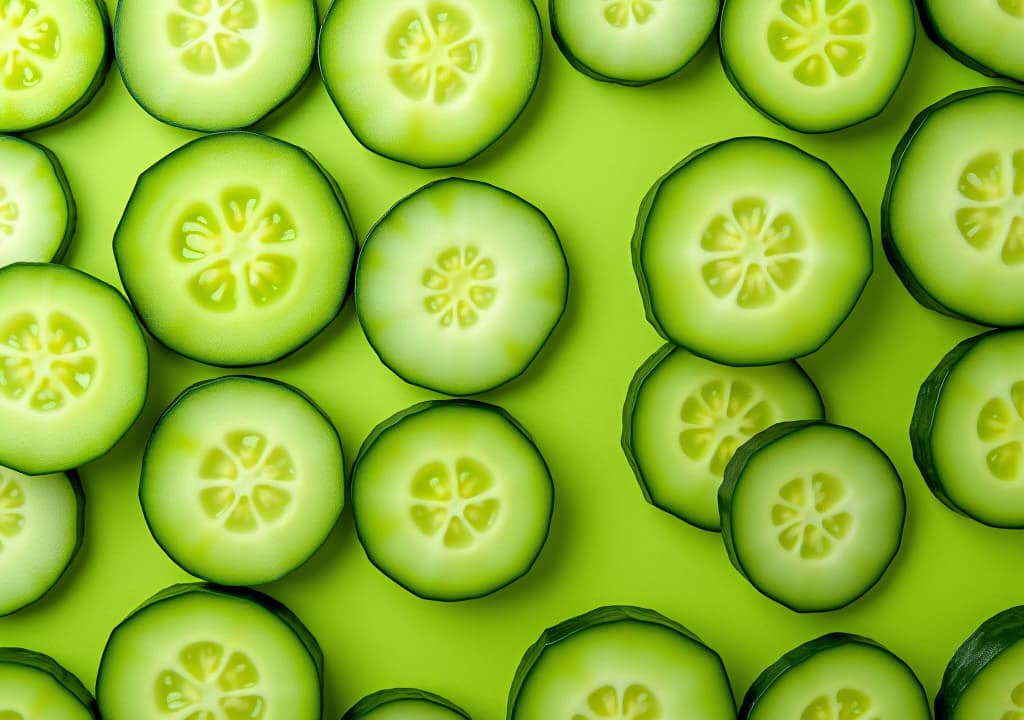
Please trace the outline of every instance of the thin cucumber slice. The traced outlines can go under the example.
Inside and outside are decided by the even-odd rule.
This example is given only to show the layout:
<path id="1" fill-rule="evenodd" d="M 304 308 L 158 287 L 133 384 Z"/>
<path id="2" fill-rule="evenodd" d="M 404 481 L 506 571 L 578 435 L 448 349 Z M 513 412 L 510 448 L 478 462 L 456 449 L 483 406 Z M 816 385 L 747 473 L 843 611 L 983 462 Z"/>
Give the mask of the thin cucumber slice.
<path id="1" fill-rule="evenodd" d="M 389 689 L 376 692 L 360 700 L 342 716 L 342 720 L 470 720 L 469 715 L 463 710 L 446 699 L 435 694 L 416 689 Z"/>
<path id="2" fill-rule="evenodd" d="M 64 254 L 76 227 L 76 207 L 67 179 L 56 156 L 43 146 L 21 138 L 0 135 L 0 267 L 17 262 L 57 262 Z"/>
<path id="3" fill-rule="evenodd" d="M 264 594 L 245 589 L 232 590 L 205 584 L 176 585 L 154 596 L 115 628 L 102 655 L 97 682 L 97 697 L 104 720 L 174 720 L 258 718 L 262 720 L 321 720 L 323 655 L 314 637 L 286 607 Z"/>
<path id="4" fill-rule="evenodd" d="M 906 504 L 902 483 L 889 458 L 870 440 L 852 429 L 817 421 L 798 421 L 777 424 L 748 440 L 737 451 L 727 467 L 719 495 L 723 537 L 732 563 L 760 593 L 797 612 L 817 612 L 842 608 L 860 597 L 878 582 L 899 550 L 905 520 Z"/>
<path id="5" fill-rule="evenodd" d="M 872 270 L 872 245 L 868 222 L 852 193 L 828 164 L 786 143 L 772 139 L 749 137 L 729 140 L 697 150 L 657 181 L 642 202 L 631 247 L 634 265 L 649 320 L 663 337 L 713 361 L 731 365 L 767 365 L 809 354 L 827 341 L 854 307 Z"/>
<path id="6" fill-rule="evenodd" d="M 80 271 L 59 265 L 18 263 L 0 269 L 0 429 L 0 464 L 31 476 L 64 471 L 83 465 L 107 453 L 132 425 L 142 410 L 148 389 L 148 351 L 141 328 L 125 298 L 111 286 Z"/>
<path id="7" fill-rule="evenodd" d="M 319 40 L 319 63 L 326 87 L 345 123 L 359 142 L 372 151 L 386 157 L 420 167 L 441 167 L 462 164 L 479 154 L 501 137 L 525 108 L 538 80 L 541 56 L 541 25 L 532 0 L 437 0 L 427 3 L 396 3 L 377 0 L 334 0 L 324 21 Z"/>
<path id="8" fill-rule="evenodd" d="M 632 86 L 648 84 L 675 74 L 692 60 L 712 35 L 718 19 L 720 0 L 615 0 L 600 2 L 581 2 L 577 0 L 551 0 L 549 8 L 552 35 L 567 60 L 579 71 L 595 79 Z"/>
<path id="9" fill-rule="evenodd" d="M 202 131 L 228 130 L 252 125 L 288 100 L 298 89 L 310 71 L 316 43 L 317 11 L 314 0 L 119 0 L 116 17 L 114 39 L 119 68 L 128 91 L 149 114 L 166 123 Z"/>
<path id="10" fill-rule="evenodd" d="M 114 237 L 114 251 L 121 279 L 144 324 L 157 340 L 179 354 L 213 365 L 238 366 L 270 363 L 292 352 L 311 340 L 338 314 L 348 291 L 355 250 L 354 236 L 343 198 L 334 182 L 310 154 L 295 146 L 267 136 L 243 132 L 226 132 L 198 138 L 171 153 L 140 176 Z"/>
<path id="11" fill-rule="evenodd" d="M 398 202 L 371 230 L 361 250 L 355 276 L 355 304 L 363 330 L 382 361 L 406 381 L 448 394 L 467 395 L 490 390 L 522 374 L 548 339 L 563 314 L 567 302 L 569 271 L 558 235 L 543 212 L 516 195 L 481 182 L 452 178 L 431 183 Z"/>
<path id="12" fill-rule="evenodd" d="M 1007 326 L 1024 325 L 1024 296 L 1018 291 L 1024 281 L 1024 145 L 1020 133 L 1024 122 L 1024 91 L 1002 88 L 985 88 L 952 94 L 919 114 L 895 151 L 882 211 L 882 233 L 885 252 L 904 285 L 919 302 L 933 310 L 986 325 Z"/>
<path id="13" fill-rule="evenodd" d="M 256 585 L 277 580 L 303 564 L 322 545 L 339 518 L 344 502 L 344 462 L 340 440 L 328 417 L 308 398 L 290 385 L 267 379 L 234 376 L 198 383 L 181 394 L 159 419 L 144 453 L 139 494 L 144 515 L 155 540 L 175 562 L 193 575 L 224 585 Z"/>
<path id="14" fill-rule="evenodd" d="M 776 720 L 780 718 L 807 720 L 874 720 L 882 718 L 905 720 L 932 720 L 926 693 L 912 669 L 903 661 L 872 639 L 841 633 L 833 633 L 810 641 L 788 652 L 760 674 L 746 694 L 739 713 L 741 720 Z"/>
<path id="15" fill-rule="evenodd" d="M 913 0 L 724 0 L 720 30 L 721 60 L 728 78 L 744 98 L 767 117 L 794 130 L 807 133 L 831 132 L 860 123 L 881 113 L 895 93 L 909 63 L 917 32 Z"/>
<path id="16" fill-rule="evenodd" d="M 986 75 L 1002 76 L 1024 83 L 1024 10 L 1024 4 L 1019 0 L 918 0 L 922 21 L 929 36 L 956 60 Z"/>
<path id="17" fill-rule="evenodd" d="M 109 44 L 109 21 L 103 0 L 4 0 L 0 6 L 0 132 L 24 132 L 57 123 L 80 111 L 94 96 L 105 80 L 111 59 Z"/>
<path id="18" fill-rule="evenodd" d="M 21 648 L 1 647 L 0 652 L 0 720 L 101 720 L 95 700 L 79 679 L 50 657 L 34 651 Z"/>
<path id="19" fill-rule="evenodd" d="M 450 601 L 481 597 L 507 586 L 528 572 L 545 544 L 551 519 L 554 489 L 547 465 L 528 434 L 508 413 L 497 407 L 472 400 L 425 401 L 393 416 L 376 427 L 364 443 L 354 465 L 351 492 L 356 531 L 369 560 L 394 581 L 415 595 L 428 599 Z"/>
<path id="20" fill-rule="evenodd" d="M 508 720 L 547 720 L 554 717 L 575 720 L 653 720 L 661 718 L 699 718 L 703 720 L 736 720 L 736 711 L 729 680 L 720 657 L 683 626 L 651 610 L 627 606 L 602 607 L 549 628 L 526 653 L 516 673 L 508 702 Z"/>

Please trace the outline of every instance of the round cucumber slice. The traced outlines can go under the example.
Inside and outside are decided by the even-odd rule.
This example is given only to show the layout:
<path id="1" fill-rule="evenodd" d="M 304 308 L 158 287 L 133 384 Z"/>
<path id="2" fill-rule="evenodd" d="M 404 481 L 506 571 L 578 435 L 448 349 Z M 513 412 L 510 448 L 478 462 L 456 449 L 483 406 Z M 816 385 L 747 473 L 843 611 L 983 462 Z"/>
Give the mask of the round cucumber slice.
<path id="1" fill-rule="evenodd" d="M 63 256 L 74 232 L 76 224 L 76 208 L 69 184 L 57 157 L 46 148 L 30 141 L 12 136 L 0 136 L 0 267 L 17 262 L 44 262 L 57 261 Z"/>
<path id="2" fill-rule="evenodd" d="M 338 314 L 347 294 L 355 250 L 354 235 L 340 190 L 313 157 L 298 147 L 267 136 L 243 132 L 224 132 L 195 139 L 155 164 L 141 175 L 114 236 L 114 253 L 123 284 L 147 329 L 170 350 L 204 363 L 225 366 L 257 365 L 275 361 L 306 344 Z"/>
<path id="3" fill-rule="evenodd" d="M 4 0 L 0 6 L 0 132 L 22 132 L 50 125 L 70 117 L 88 104 L 105 80 L 111 57 L 108 40 L 109 22 L 103 0 Z"/>
<path id="4" fill-rule="evenodd" d="M 443 697 L 417 689 L 389 689 L 376 692 L 360 700 L 342 716 L 342 720 L 471 720 L 466 712 Z"/>
<path id="5" fill-rule="evenodd" d="M 0 720 L 101 720 L 95 700 L 79 679 L 50 657 L 34 651 L 21 648 L 1 647 L 0 652 Z"/>
<path id="6" fill-rule="evenodd" d="M 335 0 L 329 9 L 319 37 L 319 63 L 326 87 L 345 123 L 359 142 L 377 154 L 422 168 L 460 165 L 482 152 L 504 134 L 526 106 L 538 80 L 541 56 L 541 28 L 537 10 L 531 0 L 440 0 L 412 5 L 366 0 Z"/>
<path id="7" fill-rule="evenodd" d="M 508 704 L 508 720 L 540 720 L 551 718 L 578 720 L 656 720 L 662 718 L 698 717 L 702 720 L 734 720 L 736 712 L 730 684 L 720 657 L 686 628 L 652 610 L 626 606 L 610 606 L 596 609 L 547 629 L 525 655 L 515 675 Z"/>
<path id="8" fill-rule="evenodd" d="M 552 36 L 568 61 L 581 72 L 595 79 L 633 86 L 648 84 L 675 74 L 692 60 L 712 35 L 718 18 L 720 0 L 615 0 L 600 2 L 580 2 L 576 0 L 551 0 L 549 7 Z"/>
<path id="9" fill-rule="evenodd" d="M 641 204 L 632 246 L 633 260 L 648 318 L 663 337 L 709 359 L 729 365 L 766 365 L 809 354 L 827 341 L 854 307 L 872 270 L 872 248 L 869 224 L 854 196 L 828 164 L 786 143 L 766 138 L 745 137 L 721 142 L 694 152 L 657 181 Z"/>
<path id="10" fill-rule="evenodd" d="M 1020 50 L 1024 45 L 1024 4 L 1019 0 L 918 0 L 924 26 L 930 37 L 955 59 L 977 71 L 990 76 L 1004 76 L 1024 83 L 1024 54 Z"/>
<path id="11" fill-rule="evenodd" d="M 723 537 L 732 563 L 760 593 L 797 612 L 817 612 L 842 608 L 860 597 L 878 582 L 899 550 L 907 506 L 900 477 L 888 457 L 870 439 L 851 429 L 818 421 L 780 422 L 742 444 L 727 467 L 719 495 Z"/>
<path id="12" fill-rule="evenodd" d="M 896 150 L 882 211 L 882 233 L 885 252 L 903 283 L 918 301 L 933 310 L 988 326 L 1024 325 L 1024 298 L 1018 290 L 1024 281 L 1024 144 L 1021 140 L 1021 128 L 1024 124 L 1024 91 L 1002 88 L 985 88 L 953 94 L 919 113 Z"/>
<path id="13" fill-rule="evenodd" d="M 226 130 L 253 125 L 289 99 L 298 89 L 310 71 L 316 43 L 317 11 L 314 0 L 119 0 L 116 17 L 114 40 L 119 68 L 128 91 L 149 114 L 166 123 L 203 131 Z"/>
<path id="14" fill-rule="evenodd" d="M 563 314 L 567 302 L 569 271 L 558 235 L 543 212 L 516 195 L 481 182 L 452 178 L 431 183 L 398 202 L 371 230 L 361 250 L 355 274 L 355 307 L 368 340 L 384 363 L 406 381 L 455 396 L 475 394 L 502 385 L 523 373 L 548 339 Z"/>
<path id="15" fill-rule="evenodd" d="M 927 696 L 913 670 L 896 656 L 873 640 L 843 633 L 833 633 L 810 641 L 788 652 L 760 674 L 746 694 L 739 713 L 740 720 L 775 720 L 779 718 L 799 718 L 803 720 L 874 720 L 880 718 L 898 718 L 902 720 L 932 720 Z"/>
<path id="16" fill-rule="evenodd" d="M 545 544 L 552 513 L 554 487 L 544 459 L 524 429 L 504 409 L 467 399 L 423 402 L 395 415 L 377 426 L 362 446 L 353 470 L 351 497 L 357 534 L 370 561 L 400 586 L 425 599 L 452 601 L 481 597 L 505 587 L 528 572 Z"/>
<path id="17" fill-rule="evenodd" d="M 174 561 L 193 575 L 224 585 L 254 585 L 275 581 L 303 564 L 321 546 L 336 523 L 344 504 L 344 460 L 338 434 L 324 412 L 297 389 L 274 380 L 234 376 L 198 383 L 181 394 L 159 419 L 145 450 L 139 494 L 145 518 L 155 539 Z"/>
<path id="18" fill-rule="evenodd" d="M 813 382 L 795 362 L 761 367 L 739 368 L 719 365 L 667 344 L 643 363 L 631 383 L 624 408 L 622 446 L 647 501 L 699 528 L 716 531 L 720 528 L 717 495 L 726 466 L 738 447 L 748 438 L 781 420 L 824 419 L 822 400 Z"/>
<path id="19" fill-rule="evenodd" d="M 148 350 L 140 327 L 125 298 L 110 285 L 79 271 L 61 265 L 17 263 L 0 269 L 0 428 L 0 461 L 2 465 L 33 476 L 76 468 L 105 454 L 122 437 L 142 411 L 148 388 Z"/>
<path id="20" fill-rule="evenodd" d="M 204 584 L 176 585 L 154 596 L 115 628 L 102 655 L 97 682 L 97 696 L 103 720 L 240 720 L 247 717 L 262 720 L 321 720 L 323 656 L 315 639 L 287 608 L 264 594 L 245 589 L 232 590 Z"/>
<path id="21" fill-rule="evenodd" d="M 720 28 L 721 62 L 732 84 L 752 106 L 771 119 L 794 130 L 807 133 L 831 132 L 860 123 L 881 113 L 895 93 L 909 63 L 916 36 L 913 0 L 725 0 Z"/>

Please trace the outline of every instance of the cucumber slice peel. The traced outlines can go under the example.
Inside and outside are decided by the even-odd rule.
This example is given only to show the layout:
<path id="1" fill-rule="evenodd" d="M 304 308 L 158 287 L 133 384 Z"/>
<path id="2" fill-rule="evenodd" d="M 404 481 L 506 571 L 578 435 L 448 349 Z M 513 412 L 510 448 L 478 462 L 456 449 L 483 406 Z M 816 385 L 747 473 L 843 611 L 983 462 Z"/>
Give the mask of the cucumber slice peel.
<path id="1" fill-rule="evenodd" d="M 101 720 L 96 700 L 75 675 L 67 670 L 51 657 L 32 650 L 14 647 L 0 647 L 0 716 L 5 720 L 34 720 L 34 712 L 51 712 L 63 720 Z M 14 704 L 14 709 L 8 708 L 9 704 Z"/>
<path id="2" fill-rule="evenodd" d="M 459 707 L 440 695 L 414 688 L 398 688 L 378 691 L 361 699 L 342 716 L 342 720 L 448 720 L 470 720 L 469 715 Z"/>

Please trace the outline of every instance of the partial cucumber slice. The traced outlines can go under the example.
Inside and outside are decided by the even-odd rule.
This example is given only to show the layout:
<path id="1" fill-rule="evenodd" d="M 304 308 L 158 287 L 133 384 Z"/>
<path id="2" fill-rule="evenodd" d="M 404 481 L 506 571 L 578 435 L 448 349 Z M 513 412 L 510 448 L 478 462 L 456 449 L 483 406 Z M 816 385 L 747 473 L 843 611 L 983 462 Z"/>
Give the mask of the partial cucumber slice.
<path id="1" fill-rule="evenodd" d="M 347 294 L 355 250 L 354 236 L 342 196 L 334 182 L 312 156 L 295 146 L 267 136 L 231 131 L 198 138 L 176 150 L 142 174 L 130 198 L 114 238 L 114 253 L 124 286 L 148 330 L 169 349 L 201 362 L 224 366 L 265 364 L 279 359 L 307 343 L 337 315 Z"/>
<path id="2" fill-rule="evenodd" d="M 1001 88 L 987 88 L 953 94 L 919 113 L 895 152 L 882 212 L 882 233 L 885 252 L 903 283 L 919 302 L 936 311 L 987 325 L 1007 326 L 1024 324 L 1024 296 L 1019 292 L 1024 279 L 1024 144 L 1020 138 L 1024 120 L 1024 91 Z"/>
<path id="3" fill-rule="evenodd" d="M 30 141 L 12 136 L 0 136 L 0 267 L 16 262 L 47 262 L 60 260 L 67 247 L 76 227 L 76 206 L 67 180 L 56 156 L 46 148 Z"/>
<path id="4" fill-rule="evenodd" d="M 109 22 L 103 0 L 5 0 L 0 6 L 0 75 L 0 132 L 21 132 L 46 126 L 63 120 L 78 112 L 92 99 L 105 80 L 111 57 L 108 44 Z"/>
<path id="5" fill-rule="evenodd" d="M 140 326 L 123 296 L 111 286 L 80 271 L 59 265 L 18 263 L 0 269 L 0 429 L 0 464 L 33 476 L 76 468 L 105 454 L 121 438 L 142 411 L 148 384 L 148 352 Z"/>
<path id="6" fill-rule="evenodd" d="M 139 491 L 142 508 L 153 537 L 175 562 L 193 575 L 225 585 L 263 584 L 279 579 L 305 562 L 322 545 L 339 518 L 344 501 L 344 465 L 341 443 L 331 421 L 311 400 L 293 387 L 273 380 L 234 376 L 202 382 L 184 391 L 159 419 L 145 450 Z"/>
<path id="7" fill-rule="evenodd" d="M 781 717 L 808 720 L 873 720 L 883 718 L 906 720 L 932 720 L 927 696 L 913 670 L 900 659 L 872 639 L 842 633 L 833 633 L 810 641 L 788 652 L 760 674 L 746 694 L 740 710 L 740 720 L 777 720 Z"/>
<path id="8" fill-rule="evenodd" d="M 553 37 L 568 61 L 581 72 L 595 79 L 629 85 L 643 85 L 663 79 L 677 72 L 690 62 L 711 37 L 718 17 L 720 0 L 616 0 L 601 2 L 581 2 L 577 0 L 550 0 L 550 23 Z"/>
<path id="9" fill-rule="evenodd" d="M 50 657 L 34 651 L 20 648 L 5 647 L 0 649 L 0 720 L 101 720 L 95 700 L 79 679 Z"/>
<path id="10" fill-rule="evenodd" d="M 622 446 L 648 502 L 700 528 L 717 531 L 720 527 L 717 496 L 726 466 L 738 447 L 749 437 L 783 420 L 824 419 L 824 410 L 820 396 L 812 381 L 795 362 L 763 367 L 739 368 L 719 365 L 667 344 L 642 365 L 631 382 L 624 409 Z"/>
<path id="11" fill-rule="evenodd" d="M 733 365 L 766 365 L 808 354 L 823 345 L 854 307 L 873 268 L 870 227 L 854 196 L 828 164 L 786 143 L 766 138 L 730 139 L 695 151 L 656 182 L 641 204 L 632 246 L 633 260 L 648 318 L 663 337 L 713 361 Z"/>
<path id="12" fill-rule="evenodd" d="M 860 597 L 878 582 L 899 550 L 907 507 L 901 481 L 889 458 L 871 440 L 849 428 L 816 421 L 780 422 L 741 445 L 728 465 L 719 495 L 723 537 L 732 562 L 760 593 L 799 613 L 839 609 Z"/>
<path id="13" fill-rule="evenodd" d="M 930 37 L 954 58 L 975 70 L 991 76 L 1004 76 L 1024 83 L 1024 15 L 1024 4 L 1019 0 L 918 0 L 924 26 Z"/>
<path id="14" fill-rule="evenodd" d="M 115 24 L 115 45 L 119 69 L 129 92 L 148 113 L 165 123 L 205 131 L 223 130 L 251 126 L 289 99 L 297 90 L 310 71 L 316 43 L 317 11 L 314 0 L 119 0 Z"/>
<path id="15" fill-rule="evenodd" d="M 480 153 L 502 136 L 524 109 L 538 80 L 541 55 L 541 25 L 532 0 L 442 0 L 414 5 L 372 0 L 334 0 L 324 21 L 319 40 L 319 61 L 325 84 L 341 116 L 358 141 L 377 154 L 420 167 L 458 166 Z"/>
<path id="16" fill-rule="evenodd" d="M 596 609 L 548 629 L 527 651 L 515 675 L 508 704 L 508 720 L 548 720 L 555 717 L 576 720 L 653 720 L 661 718 L 699 718 L 703 720 L 735 720 L 736 712 L 730 684 L 720 657 L 686 628 L 652 610 L 626 606 L 610 606 Z"/>
<path id="17" fill-rule="evenodd" d="M 478 401 L 454 400 L 423 402 L 395 415 L 377 426 L 362 446 L 353 470 L 352 505 L 357 533 L 370 561 L 390 578 L 414 594 L 427 599 L 451 601 L 480 597 L 505 587 L 529 571 L 545 543 L 552 514 L 553 486 L 547 465 L 525 430 L 504 410 Z"/>
<path id="18" fill-rule="evenodd" d="M 398 202 L 371 230 L 361 250 L 355 276 L 355 307 L 366 336 L 383 362 L 405 380 L 446 394 L 469 395 L 494 388 L 522 374 L 540 350 L 564 313 L 568 290 L 568 266 L 557 234 L 544 213 L 518 196 L 485 183 L 453 178 L 431 183 Z"/>
<path id="19" fill-rule="evenodd" d="M 750 104 L 771 119 L 794 130 L 809 133 L 829 132 L 855 125 L 881 113 L 895 93 L 908 66 L 916 35 L 915 15 L 912 0 L 725 0 L 720 31 L 722 65 L 732 83 Z"/>
<path id="20" fill-rule="evenodd" d="M 287 608 L 266 595 L 247 589 L 232 590 L 204 584 L 176 585 L 154 596 L 115 628 L 102 655 L 97 682 L 97 696 L 103 720 L 177 720 L 257 718 L 261 720 L 321 720 L 323 656 L 315 639 Z"/>
<path id="21" fill-rule="evenodd" d="M 376 692 L 360 700 L 342 716 L 342 720 L 471 720 L 466 712 L 443 697 L 417 689 L 390 689 Z"/>

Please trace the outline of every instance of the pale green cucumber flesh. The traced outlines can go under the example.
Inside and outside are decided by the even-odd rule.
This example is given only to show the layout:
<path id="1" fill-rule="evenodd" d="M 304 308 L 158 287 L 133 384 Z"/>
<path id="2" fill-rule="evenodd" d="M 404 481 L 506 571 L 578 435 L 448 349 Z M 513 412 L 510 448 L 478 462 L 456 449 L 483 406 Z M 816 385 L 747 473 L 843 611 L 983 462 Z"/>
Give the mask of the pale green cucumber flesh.
<path id="1" fill-rule="evenodd" d="M 100 716 L 95 700 L 79 679 L 50 657 L 34 651 L 16 647 L 0 647 L 0 716 L 6 720 L 34 720 L 38 718 L 48 720 L 99 720 Z"/>
<path id="2" fill-rule="evenodd" d="M 1019 49 L 1024 46 L 1024 5 L 1014 0 L 918 0 L 923 24 L 929 36 L 954 58 L 975 70 L 991 76 L 1003 76 L 1024 83 L 1024 54 Z"/>

